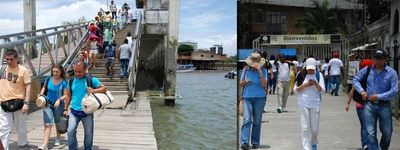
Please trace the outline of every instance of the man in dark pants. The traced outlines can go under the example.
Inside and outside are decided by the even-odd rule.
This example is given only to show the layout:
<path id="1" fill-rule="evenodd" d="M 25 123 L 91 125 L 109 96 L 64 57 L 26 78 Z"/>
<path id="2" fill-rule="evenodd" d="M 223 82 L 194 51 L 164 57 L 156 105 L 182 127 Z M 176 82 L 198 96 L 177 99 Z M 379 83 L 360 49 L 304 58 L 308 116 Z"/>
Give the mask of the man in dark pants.
<path id="1" fill-rule="evenodd" d="M 392 121 L 392 110 L 390 104 L 390 99 L 396 95 L 398 91 L 398 78 L 397 74 L 395 70 L 386 65 L 387 57 L 386 52 L 379 49 L 375 51 L 374 58 L 374 66 L 372 66 L 369 75 L 367 79 L 366 90 L 361 86 L 360 82 L 365 76 L 367 71 L 367 67 L 363 68 L 353 79 L 353 84 L 357 92 L 361 93 L 362 99 L 366 102 L 364 106 L 365 124 L 368 135 L 367 147 L 364 147 L 364 149 L 377 150 L 388 150 L 391 140 L 393 130 Z M 382 134 L 379 146 L 378 147 L 377 132 L 377 121 L 379 118 L 379 128 Z"/>
<path id="2" fill-rule="evenodd" d="M 268 59 L 267 58 L 267 54 L 265 50 L 260 50 L 262 51 L 259 51 L 261 57 L 265 59 L 266 62 L 263 67 L 267 69 L 270 74 L 270 78 L 273 79 L 274 77 L 271 64 L 270 64 Z M 266 94 L 268 94 L 268 87 L 269 86 L 265 87 Z M 266 79 L 268 83 L 269 80 L 270 79 Z M 265 100 L 266 102 L 267 98 L 267 96 Z M 265 109 L 264 112 L 265 113 L 266 113 Z"/>

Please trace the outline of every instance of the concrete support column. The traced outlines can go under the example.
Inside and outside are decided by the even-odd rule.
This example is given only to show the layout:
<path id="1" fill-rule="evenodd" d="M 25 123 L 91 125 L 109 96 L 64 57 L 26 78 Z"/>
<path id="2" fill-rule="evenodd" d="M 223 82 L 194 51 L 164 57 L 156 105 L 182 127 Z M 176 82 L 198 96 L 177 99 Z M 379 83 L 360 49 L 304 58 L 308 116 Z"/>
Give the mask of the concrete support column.
<path id="1" fill-rule="evenodd" d="M 36 0 L 23 0 L 24 18 L 24 30 L 25 32 L 28 31 L 36 30 Z M 26 45 L 28 46 L 26 47 L 28 55 L 30 55 L 31 58 L 35 58 L 36 57 L 36 53 L 34 53 L 33 47 L 35 44 L 36 43 L 32 42 Z M 26 59 L 29 59 L 24 57 L 22 61 L 25 62 Z M 36 36 L 35 33 L 32 33 L 32 36 Z M 25 38 L 27 38 L 26 36 Z"/>
<path id="2" fill-rule="evenodd" d="M 167 37 L 164 37 L 164 39 L 167 43 L 165 47 L 165 65 L 164 70 L 165 74 L 164 85 L 164 96 L 170 96 L 175 97 L 176 93 L 175 94 L 176 88 L 176 74 L 177 52 L 178 43 L 179 21 L 179 14 L 180 0 L 171 0 L 173 1 L 169 1 L 169 10 L 168 17 L 169 15 L 168 24 L 168 33 Z M 165 99 L 164 102 L 165 105 L 175 105 L 175 99 Z"/>

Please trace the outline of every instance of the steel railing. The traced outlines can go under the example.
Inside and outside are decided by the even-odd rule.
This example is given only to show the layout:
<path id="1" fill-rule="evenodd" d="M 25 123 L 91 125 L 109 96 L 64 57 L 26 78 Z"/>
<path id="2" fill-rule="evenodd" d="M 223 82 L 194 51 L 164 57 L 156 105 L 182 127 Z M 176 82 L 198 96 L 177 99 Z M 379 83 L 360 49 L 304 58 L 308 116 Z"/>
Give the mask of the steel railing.
<path id="1" fill-rule="evenodd" d="M 53 27 L 31 31 L 23 32 L 0 36 L 0 40 L 3 40 L 4 43 L 0 44 L 1 55 L 0 59 L 4 60 L 4 54 L 7 49 L 11 48 L 17 50 L 22 58 L 21 64 L 26 66 L 30 72 L 32 81 L 38 79 L 45 74 L 50 70 L 52 65 L 59 63 L 63 63 L 64 68 L 72 59 L 72 54 L 77 54 L 76 52 L 78 51 L 83 40 L 87 37 L 88 33 L 87 26 L 87 22 L 82 22 L 84 23 L 70 24 L 62 26 Z M 49 56 L 50 64 L 42 63 L 42 58 Z M 24 39 L 16 40 L 11 40 L 14 38 L 22 37 L 23 35 Z M 60 51 L 63 53 L 61 58 L 58 57 Z M 72 50 L 70 46 L 74 46 Z M 2 66 L 3 62 L 1 61 L 0 63 Z M 38 55 L 35 57 L 32 55 Z"/>
<path id="2" fill-rule="evenodd" d="M 129 70 L 129 76 L 128 83 L 129 91 L 134 97 L 135 92 L 136 80 L 138 71 L 139 57 L 139 53 L 141 34 L 142 28 L 143 30 L 142 24 L 142 20 L 141 13 L 138 13 L 136 25 L 135 34 L 136 38 L 133 42 L 132 50 L 132 54 L 130 59 L 128 68 Z M 134 108 L 137 108 L 138 104 L 138 102 L 136 102 L 136 107 Z"/>

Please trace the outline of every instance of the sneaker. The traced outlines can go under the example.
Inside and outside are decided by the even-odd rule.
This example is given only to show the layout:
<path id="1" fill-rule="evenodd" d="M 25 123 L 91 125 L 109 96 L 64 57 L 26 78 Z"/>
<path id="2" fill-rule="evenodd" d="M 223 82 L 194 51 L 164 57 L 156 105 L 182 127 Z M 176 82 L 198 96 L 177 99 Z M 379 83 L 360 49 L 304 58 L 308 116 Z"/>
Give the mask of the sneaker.
<path id="1" fill-rule="evenodd" d="M 316 145 L 312 145 L 312 150 L 317 150 L 317 146 Z"/>
<path id="2" fill-rule="evenodd" d="M 259 145 L 255 144 L 253 144 L 252 147 L 254 149 L 258 149 Z"/>
<path id="3" fill-rule="evenodd" d="M 285 108 L 282 108 L 282 112 L 287 112 L 289 111 Z"/>
<path id="4" fill-rule="evenodd" d="M 28 147 L 28 143 L 22 146 L 19 146 L 19 149 L 22 150 L 26 150 Z"/>
<path id="5" fill-rule="evenodd" d="M 368 146 L 364 146 L 363 150 L 368 150 Z"/>
<path id="6" fill-rule="evenodd" d="M 332 89 L 331 94 L 332 95 L 333 95 L 334 91 Z"/>
<path id="7" fill-rule="evenodd" d="M 335 96 L 340 96 L 337 94 L 335 94 Z"/>
<path id="8" fill-rule="evenodd" d="M 123 78 L 122 74 L 120 77 L 120 80 L 124 79 Z"/>
<path id="9" fill-rule="evenodd" d="M 53 145 L 57 146 L 60 145 L 60 139 L 56 138 L 55 140 L 55 144 Z"/>
<path id="10" fill-rule="evenodd" d="M 250 149 L 249 148 L 249 144 L 248 143 L 244 143 L 241 145 L 241 149 L 246 150 Z"/>
<path id="11" fill-rule="evenodd" d="M 270 95 L 272 92 L 272 90 L 270 90 L 269 93 Z"/>
<path id="12" fill-rule="evenodd" d="M 277 110 L 278 113 L 281 113 L 282 112 L 281 107 L 278 107 Z"/>
<path id="13" fill-rule="evenodd" d="M 48 150 L 48 147 L 43 144 L 43 145 L 38 147 L 37 150 Z"/>

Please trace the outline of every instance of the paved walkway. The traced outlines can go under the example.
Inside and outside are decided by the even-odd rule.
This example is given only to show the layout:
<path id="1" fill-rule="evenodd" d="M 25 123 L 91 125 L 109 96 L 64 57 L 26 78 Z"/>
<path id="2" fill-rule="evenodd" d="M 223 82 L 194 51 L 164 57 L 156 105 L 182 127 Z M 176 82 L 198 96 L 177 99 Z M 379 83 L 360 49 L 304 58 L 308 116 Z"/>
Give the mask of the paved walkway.
<path id="1" fill-rule="evenodd" d="M 361 150 L 360 133 L 360 126 L 353 100 L 349 112 L 345 112 L 345 106 L 349 96 L 340 89 L 339 96 L 331 96 L 330 94 L 326 93 L 322 95 L 322 101 L 321 108 L 319 140 L 318 149 L 323 150 Z M 261 135 L 260 150 L 266 149 L 271 150 L 298 150 L 302 149 L 301 136 L 300 119 L 298 111 L 297 95 L 289 96 L 288 101 L 287 108 L 289 112 L 285 113 L 277 113 L 276 109 L 277 101 L 277 95 L 269 95 L 265 109 L 267 112 L 263 114 L 263 117 Z M 400 121 L 393 118 L 393 131 L 390 150 L 400 150 Z M 241 116 L 238 121 L 241 128 L 243 119 Z M 378 129 L 378 141 L 380 138 L 380 133 Z"/>
<path id="2" fill-rule="evenodd" d="M 150 105 L 150 99 L 147 92 L 137 92 L 136 98 L 139 99 L 138 110 L 133 110 L 128 107 L 124 110 L 118 109 L 102 109 L 95 112 L 94 117 L 94 129 L 93 150 L 114 150 L 153 149 L 151 150 L 157 149 L 157 146 L 153 128 L 153 123 Z M 43 110 L 38 110 L 28 114 L 27 124 L 28 126 L 28 139 L 29 143 L 28 150 L 36 150 L 38 146 L 42 145 L 43 141 L 43 132 L 44 128 L 43 123 Z M 67 134 L 62 134 L 61 139 L 61 146 L 54 146 L 55 134 L 55 127 L 53 127 L 49 143 L 49 149 L 68 149 L 67 140 Z M 10 150 L 18 149 L 17 144 L 17 135 L 14 124 L 10 138 Z M 77 130 L 77 136 L 79 147 L 79 149 L 83 149 L 83 126 L 81 122 Z M 122 101 L 126 102 L 126 99 L 116 98 L 114 103 L 126 105 L 117 101 Z M 31 104 L 31 109 L 35 109 L 36 106 Z"/>

